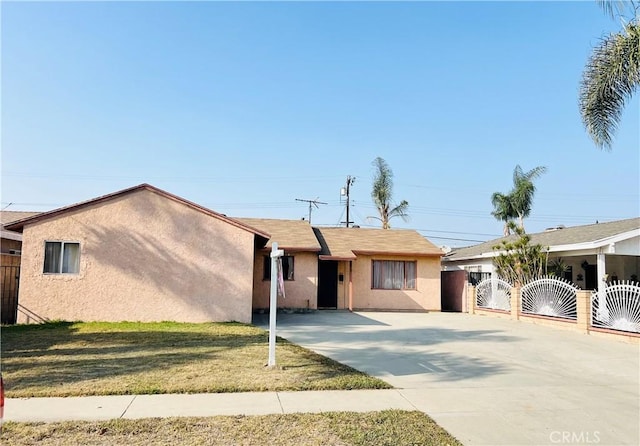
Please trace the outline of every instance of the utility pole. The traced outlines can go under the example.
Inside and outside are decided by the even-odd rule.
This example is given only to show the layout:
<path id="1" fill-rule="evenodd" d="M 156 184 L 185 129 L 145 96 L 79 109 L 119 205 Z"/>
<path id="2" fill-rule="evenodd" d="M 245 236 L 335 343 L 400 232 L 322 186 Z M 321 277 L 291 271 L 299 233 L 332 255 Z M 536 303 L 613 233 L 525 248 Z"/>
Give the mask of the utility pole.
<path id="1" fill-rule="evenodd" d="M 314 206 L 317 208 L 319 208 L 318 204 L 322 204 L 326 205 L 328 203 L 318 201 L 318 198 L 314 199 L 316 200 L 312 200 L 298 199 L 297 198 L 294 200 L 302 202 L 307 202 L 309 207 L 309 215 L 308 219 L 310 225 L 311 223 L 312 206 Z"/>
<path id="2" fill-rule="evenodd" d="M 350 223 L 354 223 L 350 219 L 350 186 L 354 184 L 355 180 L 355 177 L 347 176 L 346 186 L 341 189 L 341 196 L 346 196 L 346 223 L 346 227 L 349 227 Z"/>

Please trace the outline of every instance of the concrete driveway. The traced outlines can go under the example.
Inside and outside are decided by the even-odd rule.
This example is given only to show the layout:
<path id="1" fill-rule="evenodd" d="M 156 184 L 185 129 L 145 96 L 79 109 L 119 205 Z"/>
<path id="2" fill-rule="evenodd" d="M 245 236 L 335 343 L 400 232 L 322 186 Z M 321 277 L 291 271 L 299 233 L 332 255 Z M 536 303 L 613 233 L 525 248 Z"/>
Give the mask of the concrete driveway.
<path id="1" fill-rule="evenodd" d="M 640 441 L 640 346 L 522 322 L 474 315 L 447 313 L 395 313 L 322 311 L 310 314 L 279 314 L 277 332 L 279 336 L 382 379 L 400 389 L 402 394 L 417 409 L 424 412 L 466 445 L 541 445 L 566 444 L 639 445 Z M 263 327 L 269 324 L 266 315 L 254 321 Z"/>

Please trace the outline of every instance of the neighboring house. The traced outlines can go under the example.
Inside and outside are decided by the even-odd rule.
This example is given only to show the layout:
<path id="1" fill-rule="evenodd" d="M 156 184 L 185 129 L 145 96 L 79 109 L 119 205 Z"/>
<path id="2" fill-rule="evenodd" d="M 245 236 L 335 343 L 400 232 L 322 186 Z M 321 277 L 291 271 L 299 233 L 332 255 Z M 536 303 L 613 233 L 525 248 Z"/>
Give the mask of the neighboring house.
<path id="1" fill-rule="evenodd" d="M 539 233 L 530 234 L 532 244 L 539 244 L 548 249 L 550 265 L 555 259 L 561 258 L 568 267 L 563 277 L 583 289 L 598 289 L 607 280 L 631 280 L 637 282 L 640 274 L 640 218 L 629 219 L 581 226 L 553 228 Z M 465 270 L 469 272 L 470 282 L 474 283 L 478 280 L 489 277 L 494 272 L 493 259 L 497 254 L 493 247 L 499 245 L 504 240 L 515 240 L 516 236 L 512 235 L 473 246 L 454 250 L 442 259 L 443 271 Z"/>
<path id="2" fill-rule="evenodd" d="M 440 259 L 444 252 L 427 240 L 417 232 L 412 230 L 394 230 L 351 228 L 313 228 L 322 247 L 319 262 L 318 307 L 323 308 L 383 310 L 412 310 L 417 311 L 440 310 Z"/>
<path id="3" fill-rule="evenodd" d="M 39 214 L 39 212 L 13 211 L 0 211 L 0 218 L 1 227 L 0 232 L 0 252 L 3 254 L 20 255 L 22 244 L 22 234 L 18 232 L 5 229 L 5 226 L 18 220 Z"/>
<path id="4" fill-rule="evenodd" d="M 284 250 L 285 254 L 283 258 L 283 271 L 285 298 L 278 298 L 278 307 L 284 308 L 307 309 L 317 309 L 318 263 L 318 257 L 321 247 L 308 221 L 249 218 L 237 218 L 237 220 L 272 236 L 265 245 L 257 248 L 255 253 L 253 283 L 253 311 L 261 311 L 269 308 L 271 260 L 270 253 L 273 241 L 278 242 L 278 248 Z"/>
<path id="5" fill-rule="evenodd" d="M 157 321 L 168 320 L 188 322 L 215 321 L 251 322 L 255 246 L 263 246 L 269 238 L 268 234 L 147 184 L 137 186 L 74 205 L 29 217 L 7 225 L 7 229 L 22 232 L 22 272 L 20 281 L 18 322 L 31 322 L 50 319 L 100 321 Z"/>

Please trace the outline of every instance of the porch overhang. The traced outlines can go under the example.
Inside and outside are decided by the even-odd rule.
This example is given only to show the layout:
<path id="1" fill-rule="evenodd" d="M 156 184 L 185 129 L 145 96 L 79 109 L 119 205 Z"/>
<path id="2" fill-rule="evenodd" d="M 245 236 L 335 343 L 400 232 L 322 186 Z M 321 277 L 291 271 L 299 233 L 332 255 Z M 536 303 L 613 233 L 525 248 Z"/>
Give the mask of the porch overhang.
<path id="1" fill-rule="evenodd" d="M 342 256 L 324 255 L 320 255 L 319 258 L 320 260 L 335 261 L 352 261 L 357 259 L 356 255 L 352 256 Z"/>

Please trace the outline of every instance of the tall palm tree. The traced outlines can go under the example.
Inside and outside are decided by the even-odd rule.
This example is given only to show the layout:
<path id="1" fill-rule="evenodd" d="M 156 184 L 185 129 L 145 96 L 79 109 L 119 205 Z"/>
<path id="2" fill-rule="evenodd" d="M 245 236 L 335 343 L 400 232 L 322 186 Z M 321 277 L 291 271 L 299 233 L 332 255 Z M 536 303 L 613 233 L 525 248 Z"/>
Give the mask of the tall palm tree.
<path id="1" fill-rule="evenodd" d="M 635 1 L 625 2 L 597 1 L 612 17 L 617 15 L 622 18 L 623 12 L 626 8 L 633 12 L 633 17 L 623 24 L 621 32 L 609 34 L 595 47 L 586 65 L 580 86 L 579 107 L 583 123 L 589 135 L 599 148 L 610 150 L 614 134 L 620 121 L 625 104 L 640 86 L 640 21 L 638 15 L 638 6 Z"/>
<path id="2" fill-rule="evenodd" d="M 509 223 L 517 216 L 513 209 L 511 198 L 508 194 L 506 195 L 499 192 L 496 192 L 492 195 L 491 200 L 495 210 L 491 214 L 497 219 L 504 222 L 503 235 L 506 236 L 510 235 L 510 227 Z"/>
<path id="3" fill-rule="evenodd" d="M 525 173 L 520 166 L 516 165 L 513 175 L 513 186 L 511 191 L 507 194 L 496 192 L 492 195 L 491 200 L 494 207 L 492 214 L 495 218 L 505 223 L 503 234 L 507 237 L 510 233 L 510 222 L 517 218 L 519 222 L 519 228 L 524 232 L 524 218 L 528 217 L 530 213 L 536 188 L 532 181 L 547 171 L 545 166 L 540 166 L 536 167 Z"/>
<path id="4" fill-rule="evenodd" d="M 379 217 L 369 217 L 379 220 L 382 224 L 382 229 L 390 229 L 389 219 L 400 216 L 405 222 L 408 218 L 407 212 L 409 204 L 406 200 L 402 200 L 397 206 L 392 207 L 393 179 L 393 173 L 391 169 L 384 159 L 377 157 L 372 163 L 375 170 L 371 195 L 374 203 L 379 213 Z"/>
<path id="5" fill-rule="evenodd" d="M 518 164 L 514 170 L 513 179 L 514 186 L 512 192 L 510 193 L 513 210 L 517 216 L 519 221 L 519 226 L 524 232 L 524 218 L 529 216 L 536 188 L 532 181 L 547 171 L 545 166 L 539 166 L 534 168 L 525 173 Z"/>

